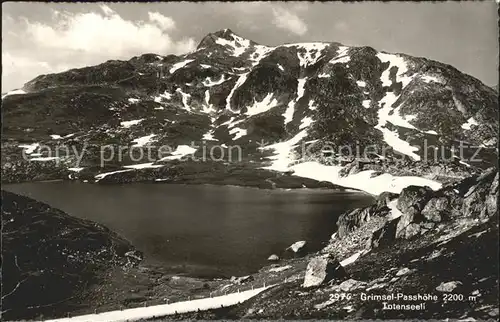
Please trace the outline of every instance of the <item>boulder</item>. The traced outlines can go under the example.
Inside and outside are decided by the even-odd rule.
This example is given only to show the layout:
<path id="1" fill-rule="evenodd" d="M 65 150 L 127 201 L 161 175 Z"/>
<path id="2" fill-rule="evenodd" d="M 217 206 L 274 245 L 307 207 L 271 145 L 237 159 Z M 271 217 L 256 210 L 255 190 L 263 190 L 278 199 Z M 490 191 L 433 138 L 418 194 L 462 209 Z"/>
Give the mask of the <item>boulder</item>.
<path id="1" fill-rule="evenodd" d="M 303 287 L 307 288 L 308 287 L 318 286 L 325 283 L 335 279 L 341 279 L 346 277 L 347 275 L 344 269 L 337 260 L 329 257 L 326 258 L 322 257 L 317 257 L 310 260 L 307 267 L 304 279 Z"/>
<path id="2" fill-rule="evenodd" d="M 415 225 L 419 227 L 418 223 L 422 222 L 422 216 L 416 208 L 412 207 L 407 209 L 399 218 L 400 219 L 397 224 L 396 231 L 396 238 L 409 238 L 413 237 L 416 233 L 415 232 L 416 228 Z"/>
<path id="3" fill-rule="evenodd" d="M 306 241 L 297 241 L 285 249 L 286 252 L 291 253 L 295 255 L 301 255 L 305 254 L 306 250 Z"/>
<path id="4" fill-rule="evenodd" d="M 405 212 L 409 208 L 415 208 L 418 212 L 422 211 L 428 200 L 432 197 L 433 191 L 432 189 L 426 186 L 423 187 L 419 186 L 409 186 L 403 189 L 398 199 L 397 207 L 400 211 Z"/>
<path id="5" fill-rule="evenodd" d="M 250 275 L 246 275 L 248 276 L 243 276 L 239 277 L 233 276 L 231 277 L 230 281 L 235 284 L 242 284 L 253 281 L 254 279 L 254 277 Z"/>
<path id="6" fill-rule="evenodd" d="M 437 291 L 442 292 L 447 292 L 447 293 L 451 292 L 455 290 L 460 286 L 463 284 L 459 281 L 451 281 L 449 282 L 443 282 L 438 286 L 436 288 Z"/>
<path id="7" fill-rule="evenodd" d="M 339 289 L 345 292 L 353 291 L 358 289 L 366 287 L 367 283 L 362 281 L 360 281 L 353 279 L 349 279 L 339 284 Z"/>
<path id="8" fill-rule="evenodd" d="M 425 206 L 421 213 L 425 220 L 433 222 L 441 222 L 445 218 L 446 218 L 449 211 L 449 202 L 448 198 L 444 197 L 438 197 L 430 199 Z"/>
<path id="9" fill-rule="evenodd" d="M 407 275 L 413 272 L 414 271 L 406 267 L 399 269 L 398 272 L 397 271 L 396 276 L 400 277 L 401 276 Z"/>
<path id="10" fill-rule="evenodd" d="M 279 261 L 279 259 L 280 259 L 278 255 L 274 254 L 273 254 L 268 257 L 268 261 Z"/>

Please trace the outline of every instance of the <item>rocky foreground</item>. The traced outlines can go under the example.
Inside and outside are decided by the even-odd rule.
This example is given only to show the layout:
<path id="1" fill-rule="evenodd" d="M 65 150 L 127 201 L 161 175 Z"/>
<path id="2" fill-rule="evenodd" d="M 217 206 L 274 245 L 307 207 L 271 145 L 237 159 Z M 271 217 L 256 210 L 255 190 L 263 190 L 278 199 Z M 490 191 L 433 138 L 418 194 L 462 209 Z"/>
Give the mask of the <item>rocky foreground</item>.
<path id="1" fill-rule="evenodd" d="M 242 304 L 228 308 L 168 317 L 176 319 L 237 319 L 241 318 L 260 319 L 334 318 L 339 319 L 440 319 L 444 318 L 465 319 L 498 319 L 498 172 L 493 168 L 480 175 L 471 177 L 433 192 L 425 187 L 408 187 L 399 194 L 382 194 L 375 205 L 346 213 L 339 218 L 337 231 L 326 248 L 319 252 L 302 258 L 285 261 L 262 269 L 258 274 L 228 284 L 223 288 L 228 292 L 242 288 L 259 287 L 264 283 L 277 285 Z"/>
<path id="2" fill-rule="evenodd" d="M 79 307 L 79 302 L 89 294 L 85 292 L 89 284 L 98 283 L 113 267 L 135 267 L 142 257 L 129 242 L 107 228 L 96 223 L 72 217 L 59 210 L 37 201 L 2 190 L 2 314 L 2 318 L 7 320 L 64 314 Z"/>

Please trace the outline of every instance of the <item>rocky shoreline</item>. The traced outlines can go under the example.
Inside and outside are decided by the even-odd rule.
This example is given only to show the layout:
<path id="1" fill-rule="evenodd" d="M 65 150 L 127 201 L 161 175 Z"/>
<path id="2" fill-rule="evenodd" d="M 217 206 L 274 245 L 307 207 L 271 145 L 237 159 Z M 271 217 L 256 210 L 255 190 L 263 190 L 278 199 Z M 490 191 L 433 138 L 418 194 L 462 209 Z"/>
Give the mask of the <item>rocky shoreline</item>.
<path id="1" fill-rule="evenodd" d="M 425 187 L 408 187 L 399 194 L 382 194 L 373 206 L 347 212 L 338 219 L 338 231 L 332 237 L 328 246 L 318 253 L 309 254 L 302 258 L 281 261 L 263 269 L 245 280 L 246 287 L 258 286 L 265 282 L 276 286 L 237 306 L 208 311 L 174 315 L 167 317 L 174 320 L 191 319 L 286 319 L 307 318 L 322 319 L 334 317 L 344 319 L 435 319 L 449 318 L 460 319 L 497 319 L 499 315 L 498 306 L 498 171 L 492 167 L 483 173 L 446 186 L 434 193 Z M 242 286 L 234 283 L 224 288 L 229 292 Z M 405 296 L 406 300 L 391 300 L 391 294 Z M 461 300 L 445 300 L 455 293 Z M 378 296 L 386 296 L 386 300 L 372 300 Z M 307 280 L 310 287 L 303 287 Z M 338 269 L 339 262 L 345 265 Z"/>

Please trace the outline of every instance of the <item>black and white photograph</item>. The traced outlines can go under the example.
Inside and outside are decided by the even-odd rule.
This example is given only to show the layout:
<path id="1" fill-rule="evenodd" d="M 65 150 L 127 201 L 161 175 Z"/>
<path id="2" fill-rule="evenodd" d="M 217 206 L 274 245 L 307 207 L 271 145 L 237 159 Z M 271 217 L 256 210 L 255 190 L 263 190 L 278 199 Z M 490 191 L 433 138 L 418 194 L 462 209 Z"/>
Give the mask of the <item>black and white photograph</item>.
<path id="1" fill-rule="evenodd" d="M 56 2 L 2 2 L 1 165 L 1 321 L 108 322 L 188 320 L 424 320 L 482 321 L 499 319 L 499 223 L 498 219 L 499 79 L 499 1 L 422 1 Z"/>

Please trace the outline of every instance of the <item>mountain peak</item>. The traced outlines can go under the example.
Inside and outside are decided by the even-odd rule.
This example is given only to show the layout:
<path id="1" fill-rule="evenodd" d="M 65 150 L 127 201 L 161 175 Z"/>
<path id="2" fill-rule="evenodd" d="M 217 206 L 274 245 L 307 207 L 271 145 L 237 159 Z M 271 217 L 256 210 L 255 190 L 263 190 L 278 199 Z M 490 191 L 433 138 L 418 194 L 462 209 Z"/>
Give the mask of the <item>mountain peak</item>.
<path id="1" fill-rule="evenodd" d="M 212 33 L 213 35 L 218 37 L 221 38 L 227 39 L 231 39 L 233 35 L 234 35 L 238 36 L 230 29 L 226 28 L 226 29 L 219 30 L 215 32 Z"/>
<path id="2" fill-rule="evenodd" d="M 235 40 L 252 42 L 253 44 L 253 41 L 244 38 L 240 36 L 235 33 L 230 29 L 226 28 L 227 29 L 223 29 L 210 33 L 203 38 L 197 47 L 197 49 L 210 47 L 216 44 L 218 39 L 224 39 L 230 41 L 235 41 Z"/>

